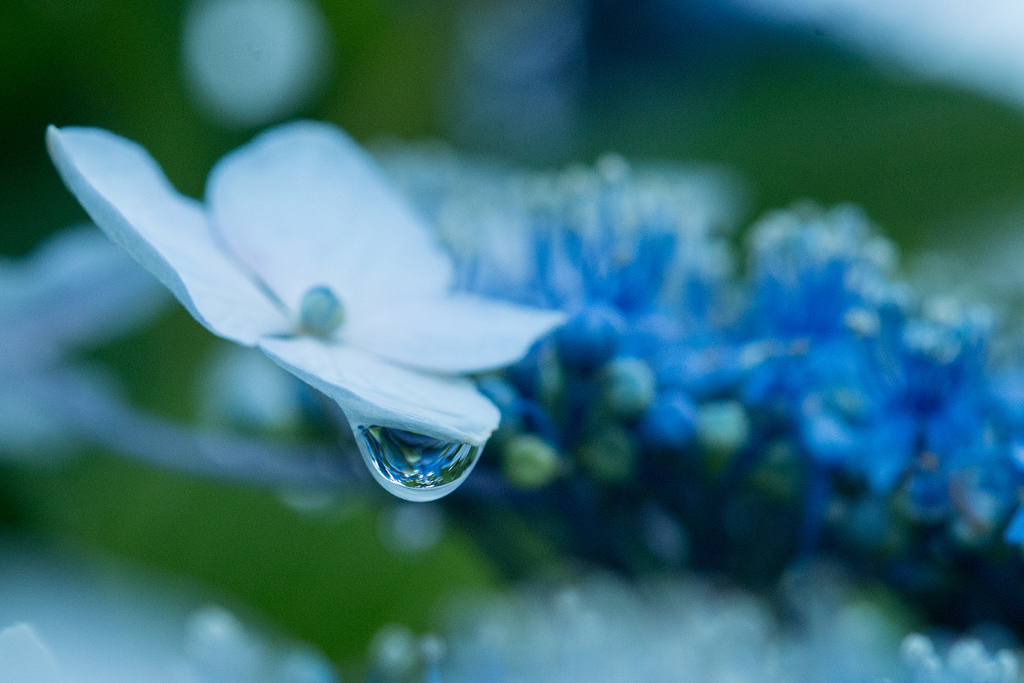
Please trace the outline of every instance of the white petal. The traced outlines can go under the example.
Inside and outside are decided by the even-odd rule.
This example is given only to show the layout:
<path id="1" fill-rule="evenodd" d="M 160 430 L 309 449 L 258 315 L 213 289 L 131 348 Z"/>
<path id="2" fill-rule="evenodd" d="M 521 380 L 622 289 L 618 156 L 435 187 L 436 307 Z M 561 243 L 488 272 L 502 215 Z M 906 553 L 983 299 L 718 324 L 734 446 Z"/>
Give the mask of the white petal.
<path id="1" fill-rule="evenodd" d="M 345 340 L 392 361 L 421 369 L 445 373 L 475 372 L 504 366 L 521 359 L 536 340 L 564 322 L 565 316 L 561 312 L 522 307 L 503 302 L 465 295 L 426 300 L 413 300 L 391 304 L 371 318 L 356 320 L 341 330 Z"/>
<path id="2" fill-rule="evenodd" d="M 285 303 L 296 310 L 303 294 L 312 286 L 327 285 L 341 298 L 347 314 L 358 315 L 384 301 L 444 293 L 452 280 L 452 268 L 449 258 L 396 189 L 391 186 L 371 158 L 342 131 L 325 123 L 297 122 L 272 129 L 220 160 L 211 173 L 206 192 L 214 223 L 233 252 L 245 261 Z"/>
<path id="3" fill-rule="evenodd" d="M 157 164 L 140 145 L 104 130 L 85 128 L 51 128 L 47 132 L 47 143 L 50 155 L 65 182 L 92 218 L 106 233 L 163 282 L 199 322 L 218 335 L 250 346 L 263 334 L 283 331 L 288 323 L 271 301 L 216 242 L 201 205 L 175 191 Z"/>
<path id="4" fill-rule="evenodd" d="M 277 363 L 337 402 L 353 425 L 369 425 L 396 428 L 441 439 L 478 445 L 484 443 L 501 419 L 498 409 L 479 392 L 469 380 L 435 375 L 410 370 L 391 364 L 359 349 L 348 345 L 330 345 L 308 337 L 290 338 L 266 338 L 259 345 Z"/>
<path id="5" fill-rule="evenodd" d="M 62 231 L 51 237 L 30 258 L 0 262 L 0 328 L 5 332 L 0 337 L 0 369 L 23 370 L 27 367 L 56 361 L 62 353 L 76 346 L 97 343 L 112 339 L 149 320 L 170 300 L 165 289 L 155 278 L 134 262 L 128 254 L 92 226 Z"/>
<path id="6" fill-rule="evenodd" d="M 0 631 L 0 681 L 7 683 L 56 683 L 67 680 L 61 673 L 51 652 L 37 637 L 32 628 L 25 624 L 16 624 Z"/>

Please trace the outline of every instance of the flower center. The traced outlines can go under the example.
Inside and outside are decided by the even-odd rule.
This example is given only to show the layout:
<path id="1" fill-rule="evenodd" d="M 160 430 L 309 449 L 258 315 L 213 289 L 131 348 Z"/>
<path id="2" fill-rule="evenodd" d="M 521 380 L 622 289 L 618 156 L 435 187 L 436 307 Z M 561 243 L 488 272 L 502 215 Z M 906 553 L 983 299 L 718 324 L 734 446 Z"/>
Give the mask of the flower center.
<path id="1" fill-rule="evenodd" d="M 323 286 L 317 286 L 310 289 L 304 294 L 300 304 L 299 320 L 302 331 L 317 337 L 328 337 L 344 322 L 344 309 L 341 302 L 329 287 Z"/>

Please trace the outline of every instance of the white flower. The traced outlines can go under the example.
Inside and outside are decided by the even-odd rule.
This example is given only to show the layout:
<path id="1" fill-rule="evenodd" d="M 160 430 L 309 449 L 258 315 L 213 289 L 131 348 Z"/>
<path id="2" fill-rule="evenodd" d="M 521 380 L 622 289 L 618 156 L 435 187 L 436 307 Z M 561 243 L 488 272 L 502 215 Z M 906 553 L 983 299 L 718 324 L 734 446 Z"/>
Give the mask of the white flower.
<path id="1" fill-rule="evenodd" d="M 499 422 L 499 411 L 462 374 L 500 367 L 521 358 L 535 340 L 562 322 L 561 313 L 529 309 L 451 292 L 452 264 L 433 236 L 367 156 L 345 133 L 325 123 L 298 122 L 271 129 L 219 161 L 208 178 L 205 205 L 177 193 L 149 154 L 137 144 L 100 129 L 50 127 L 46 144 L 62 178 L 97 224 L 159 278 L 199 322 L 219 336 L 264 350 L 273 360 L 336 401 L 347 415 L 371 472 L 384 487 L 409 499 L 426 500 L 445 494 L 467 476 L 475 455 Z M 365 440 L 376 434 L 363 428 L 380 427 L 471 447 L 469 466 L 441 484 L 399 481 Z M 402 465 L 415 466 L 418 455 Z"/>
<path id="2" fill-rule="evenodd" d="M 107 342 L 144 324 L 165 308 L 169 298 L 166 289 L 119 247 L 91 225 L 56 232 L 28 257 L 16 259 L 0 258 L 0 457 L 39 461 L 73 455 L 87 442 L 155 464 L 200 474 L 306 490 L 337 487 L 349 480 L 348 469 L 328 448 L 302 446 L 294 449 L 225 433 L 200 432 L 136 410 L 124 400 L 115 377 L 102 367 L 68 358 L 73 351 Z"/>

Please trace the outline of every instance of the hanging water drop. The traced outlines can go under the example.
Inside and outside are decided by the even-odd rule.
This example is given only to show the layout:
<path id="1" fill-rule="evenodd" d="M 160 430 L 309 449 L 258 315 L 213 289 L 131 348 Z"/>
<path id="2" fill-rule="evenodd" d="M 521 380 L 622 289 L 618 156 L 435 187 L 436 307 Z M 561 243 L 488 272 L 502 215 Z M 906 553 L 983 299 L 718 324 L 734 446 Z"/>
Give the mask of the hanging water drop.
<path id="1" fill-rule="evenodd" d="M 398 429 L 376 426 L 361 426 L 354 429 L 363 457 L 377 481 L 389 492 L 406 500 L 422 502 L 440 498 L 457 488 L 468 476 L 479 458 L 483 445 L 447 441 Z"/>

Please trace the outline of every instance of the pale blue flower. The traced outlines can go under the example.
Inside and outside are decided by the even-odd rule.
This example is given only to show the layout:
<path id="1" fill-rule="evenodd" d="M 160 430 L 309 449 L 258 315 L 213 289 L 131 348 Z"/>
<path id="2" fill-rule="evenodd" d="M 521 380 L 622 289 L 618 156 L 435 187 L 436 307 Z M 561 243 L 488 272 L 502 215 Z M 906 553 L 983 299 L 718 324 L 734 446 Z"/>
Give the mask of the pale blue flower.
<path id="1" fill-rule="evenodd" d="M 106 562 L 93 564 L 62 553 L 26 549 L 0 541 L 0 680 L 4 683 L 254 683 L 337 683 L 339 677 L 330 661 L 310 645 L 281 638 L 251 626 L 221 606 L 202 604 L 200 597 L 183 595 L 182 588 Z"/>
<path id="2" fill-rule="evenodd" d="M 152 319 L 163 307 L 166 297 L 156 281 L 92 227 L 83 225 L 58 232 L 50 237 L 27 258 L 0 257 L 0 373 L 11 374 L 57 363 L 74 350 L 108 342 Z"/>
<path id="3" fill-rule="evenodd" d="M 27 624 L 19 623 L 0 631 L 0 668 L 3 672 L 5 683 L 60 683 L 64 678 L 51 652 L 38 638 L 33 629 Z"/>
<path id="4" fill-rule="evenodd" d="M 418 466 L 424 451 L 440 469 L 445 461 L 432 444 L 463 444 L 475 455 L 499 423 L 499 410 L 462 375 L 503 366 L 522 357 L 535 340 L 561 323 L 563 315 L 451 292 L 454 267 L 431 233 L 382 176 L 371 159 L 343 132 L 324 123 L 298 122 L 272 129 L 222 159 L 210 173 L 205 205 L 176 193 L 154 160 L 140 146 L 106 131 L 86 128 L 48 129 L 48 149 L 65 182 L 101 228 L 159 278 L 198 321 L 220 337 L 262 349 L 277 363 L 337 402 L 346 414 L 371 472 L 383 486 L 399 495 L 422 500 L 442 496 L 468 476 L 475 459 L 439 485 L 396 481 L 395 469 Z"/>
<path id="5" fill-rule="evenodd" d="M 558 589 L 531 585 L 503 594 L 450 603 L 443 641 L 434 634 L 418 638 L 410 631 L 393 624 L 381 629 L 371 645 L 371 681 L 462 683 L 628 682 L 835 683 L 1012 683 L 1017 680 L 1018 658 L 1010 649 L 993 650 L 972 637 L 953 641 L 947 650 L 920 633 L 906 636 L 899 603 L 852 581 L 834 566 L 816 564 L 792 569 L 784 576 L 771 600 L 687 575 L 664 577 L 657 581 L 627 582 L 607 577 L 591 577 Z"/>
<path id="6" fill-rule="evenodd" d="M 66 413 L 40 395 L 49 386 L 64 384 L 67 391 L 81 389 L 113 401 L 109 383 L 99 372 L 71 371 L 67 362 L 72 352 L 106 343 L 149 321 L 164 308 L 167 298 L 159 283 L 94 228 L 83 226 L 55 233 L 27 258 L 0 258 L 0 453 L 18 457 L 39 457 L 68 451 L 78 436 Z"/>

